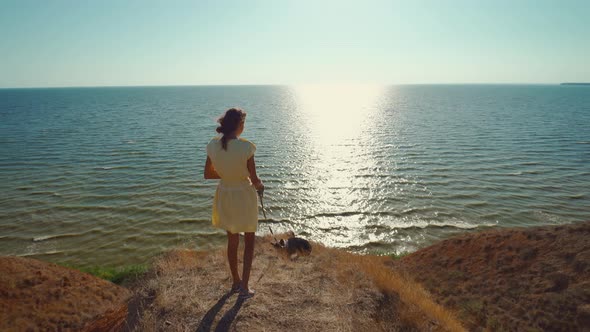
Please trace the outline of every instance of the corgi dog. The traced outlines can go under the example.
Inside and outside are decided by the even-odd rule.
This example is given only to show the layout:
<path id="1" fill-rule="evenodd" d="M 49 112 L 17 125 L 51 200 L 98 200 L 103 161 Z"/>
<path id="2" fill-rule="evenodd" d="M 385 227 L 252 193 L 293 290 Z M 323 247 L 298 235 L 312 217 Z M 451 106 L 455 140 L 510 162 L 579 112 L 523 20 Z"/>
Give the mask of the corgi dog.
<path id="1" fill-rule="evenodd" d="M 311 244 L 306 240 L 302 238 L 296 237 L 295 236 L 294 232 L 291 231 L 288 233 L 289 237 L 285 240 L 281 239 L 277 242 L 272 243 L 275 247 L 279 248 L 286 249 L 287 253 L 293 258 L 299 254 L 299 253 L 307 255 L 311 254 L 312 248 Z"/>

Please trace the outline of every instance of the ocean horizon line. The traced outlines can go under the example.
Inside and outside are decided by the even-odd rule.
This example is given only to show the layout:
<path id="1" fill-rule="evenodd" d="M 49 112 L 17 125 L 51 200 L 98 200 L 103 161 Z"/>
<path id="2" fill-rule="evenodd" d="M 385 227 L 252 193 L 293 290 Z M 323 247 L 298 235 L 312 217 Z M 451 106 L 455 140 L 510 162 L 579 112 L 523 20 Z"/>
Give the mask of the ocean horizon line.
<path id="1" fill-rule="evenodd" d="M 23 90 L 46 89 L 80 89 L 103 88 L 144 88 L 187 87 L 261 87 L 280 86 L 287 87 L 294 86 L 317 85 L 366 85 L 389 86 L 465 86 L 470 85 L 493 86 L 546 86 L 569 85 L 563 82 L 551 83 L 533 83 L 521 82 L 507 83 L 495 82 L 484 83 L 480 82 L 446 83 L 387 83 L 383 84 L 379 83 L 353 83 L 347 82 L 343 83 L 333 82 L 316 82 L 314 83 L 272 84 L 273 83 L 265 84 L 181 84 L 159 85 L 92 85 L 70 86 L 46 86 L 0 87 L 0 90 Z"/>

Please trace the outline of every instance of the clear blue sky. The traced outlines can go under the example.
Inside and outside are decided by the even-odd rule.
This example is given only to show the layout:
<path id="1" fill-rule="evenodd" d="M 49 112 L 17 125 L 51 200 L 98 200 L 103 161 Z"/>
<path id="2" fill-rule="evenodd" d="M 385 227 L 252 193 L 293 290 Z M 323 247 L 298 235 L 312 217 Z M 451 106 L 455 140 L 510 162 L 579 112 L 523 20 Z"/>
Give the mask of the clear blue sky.
<path id="1" fill-rule="evenodd" d="M 398 84 L 409 83 L 555 83 L 565 81 L 590 81 L 590 1 L 528 1 L 523 0 L 419 1 L 330 1 L 326 0 L 262 1 L 187 1 L 107 0 L 85 1 L 0 0 L 0 87 L 138 85 L 245 84 L 288 84 L 337 82 Z"/>

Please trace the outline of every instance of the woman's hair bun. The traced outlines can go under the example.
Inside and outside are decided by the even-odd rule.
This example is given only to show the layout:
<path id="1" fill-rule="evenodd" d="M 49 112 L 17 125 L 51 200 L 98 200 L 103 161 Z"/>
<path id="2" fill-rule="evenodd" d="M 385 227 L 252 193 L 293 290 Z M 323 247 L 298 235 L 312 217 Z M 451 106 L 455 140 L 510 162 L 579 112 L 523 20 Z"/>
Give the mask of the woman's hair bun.
<path id="1" fill-rule="evenodd" d="M 223 149 L 226 150 L 227 148 L 227 139 L 225 135 L 233 134 L 237 129 L 241 122 L 245 121 L 246 114 L 244 111 L 238 108 L 229 108 L 224 114 L 224 115 L 217 120 L 220 126 L 216 128 L 216 132 L 224 134 L 221 140 Z"/>

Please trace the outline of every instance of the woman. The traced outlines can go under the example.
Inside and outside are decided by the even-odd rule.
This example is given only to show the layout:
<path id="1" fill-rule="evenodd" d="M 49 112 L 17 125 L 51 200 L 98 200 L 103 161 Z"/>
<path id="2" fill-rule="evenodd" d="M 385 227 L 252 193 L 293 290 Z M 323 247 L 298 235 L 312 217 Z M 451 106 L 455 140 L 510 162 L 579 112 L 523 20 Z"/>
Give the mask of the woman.
<path id="1" fill-rule="evenodd" d="M 213 226 L 226 230 L 228 239 L 227 250 L 227 256 L 233 281 L 231 292 L 239 292 L 241 298 L 248 298 L 254 296 L 254 291 L 250 289 L 248 284 L 253 257 L 255 234 L 258 222 L 258 210 L 257 191 L 263 193 L 264 185 L 257 175 L 254 158 L 256 147 L 252 142 L 238 137 L 243 132 L 246 113 L 239 109 L 231 108 L 218 120 L 220 126 L 215 130 L 223 136 L 213 138 L 207 145 L 207 158 L 204 173 L 205 179 L 222 179 L 219 183 L 214 197 L 212 219 Z M 238 263 L 237 254 L 240 232 L 245 232 L 245 244 L 242 277 L 238 273 Z"/>

